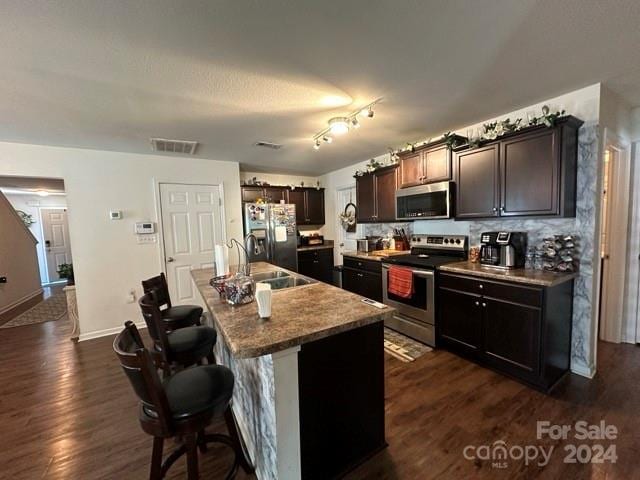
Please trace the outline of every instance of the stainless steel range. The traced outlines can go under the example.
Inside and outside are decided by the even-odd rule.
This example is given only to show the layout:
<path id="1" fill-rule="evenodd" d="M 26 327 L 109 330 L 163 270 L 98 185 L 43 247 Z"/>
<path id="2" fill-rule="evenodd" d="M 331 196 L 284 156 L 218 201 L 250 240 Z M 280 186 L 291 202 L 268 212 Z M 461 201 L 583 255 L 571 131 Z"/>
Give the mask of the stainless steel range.
<path id="1" fill-rule="evenodd" d="M 468 237 L 457 235 L 413 235 L 411 239 L 411 254 L 390 257 L 383 260 L 382 269 L 383 297 L 383 303 L 395 308 L 396 312 L 392 318 L 385 321 L 385 325 L 390 328 L 429 345 L 435 346 L 435 270 L 441 265 L 466 259 L 468 251 Z M 413 293 L 407 298 L 399 296 L 389 292 L 389 268 L 394 265 L 401 266 L 412 270 Z"/>

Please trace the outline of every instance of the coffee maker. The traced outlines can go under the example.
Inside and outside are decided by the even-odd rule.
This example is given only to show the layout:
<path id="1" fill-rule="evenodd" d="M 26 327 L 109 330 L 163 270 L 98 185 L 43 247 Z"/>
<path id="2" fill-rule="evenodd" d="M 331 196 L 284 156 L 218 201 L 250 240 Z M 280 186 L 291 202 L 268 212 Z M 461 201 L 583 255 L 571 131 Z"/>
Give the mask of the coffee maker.
<path id="1" fill-rule="evenodd" d="M 506 269 L 520 268 L 524 267 L 527 244 L 527 236 L 526 232 L 485 232 L 481 234 L 481 241 L 480 262 L 482 265 Z"/>

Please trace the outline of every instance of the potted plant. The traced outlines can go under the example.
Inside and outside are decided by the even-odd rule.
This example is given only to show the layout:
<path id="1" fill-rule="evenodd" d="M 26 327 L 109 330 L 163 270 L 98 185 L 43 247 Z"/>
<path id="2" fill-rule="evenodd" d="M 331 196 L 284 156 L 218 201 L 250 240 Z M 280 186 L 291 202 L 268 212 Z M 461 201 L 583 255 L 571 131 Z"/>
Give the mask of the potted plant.
<path id="1" fill-rule="evenodd" d="M 73 266 L 72 264 L 60 264 L 57 271 L 61 279 L 67 279 L 67 285 L 75 285 Z"/>

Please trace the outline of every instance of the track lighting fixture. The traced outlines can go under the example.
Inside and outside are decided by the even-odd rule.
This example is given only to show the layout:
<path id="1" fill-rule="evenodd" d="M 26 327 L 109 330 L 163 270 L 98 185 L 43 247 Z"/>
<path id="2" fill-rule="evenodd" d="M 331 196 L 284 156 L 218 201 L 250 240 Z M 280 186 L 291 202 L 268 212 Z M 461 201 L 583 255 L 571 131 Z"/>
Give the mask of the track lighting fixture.
<path id="1" fill-rule="evenodd" d="M 314 143 L 313 148 L 317 150 L 321 145 L 321 141 L 327 143 L 331 143 L 333 139 L 331 135 L 341 135 L 347 133 L 351 128 L 356 129 L 361 126 L 360 122 L 357 117 L 360 115 L 369 118 L 374 118 L 374 112 L 373 107 L 378 103 L 382 101 L 382 97 L 378 99 L 363 107 L 345 116 L 331 118 L 328 122 L 328 127 L 314 135 L 313 139 Z"/>

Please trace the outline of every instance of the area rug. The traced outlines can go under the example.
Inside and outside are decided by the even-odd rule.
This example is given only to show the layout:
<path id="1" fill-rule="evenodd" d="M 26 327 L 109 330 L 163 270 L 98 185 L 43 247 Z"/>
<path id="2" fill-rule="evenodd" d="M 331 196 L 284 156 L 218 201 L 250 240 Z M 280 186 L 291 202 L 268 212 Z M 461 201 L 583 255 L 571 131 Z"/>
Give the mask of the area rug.
<path id="1" fill-rule="evenodd" d="M 10 328 L 41 323 L 58 320 L 67 313 L 66 295 L 63 293 L 56 293 L 15 318 L 0 326 L 0 328 Z"/>
<path id="2" fill-rule="evenodd" d="M 409 363 L 414 361 L 418 358 L 427 353 L 434 350 L 428 346 L 401 334 L 395 331 L 385 327 L 384 330 L 384 350 L 391 355 L 404 362 Z"/>

